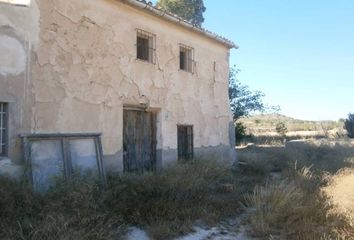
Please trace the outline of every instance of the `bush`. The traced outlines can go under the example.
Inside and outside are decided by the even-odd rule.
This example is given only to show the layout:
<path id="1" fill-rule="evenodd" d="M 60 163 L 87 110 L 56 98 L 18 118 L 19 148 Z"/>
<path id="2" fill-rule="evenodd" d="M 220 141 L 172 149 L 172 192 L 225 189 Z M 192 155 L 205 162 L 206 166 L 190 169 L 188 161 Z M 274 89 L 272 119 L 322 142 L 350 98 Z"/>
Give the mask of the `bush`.
<path id="1" fill-rule="evenodd" d="M 278 122 L 276 125 L 276 131 L 280 136 L 285 138 L 288 130 L 287 129 L 287 128 L 284 122 Z"/>
<path id="2" fill-rule="evenodd" d="M 242 140 L 247 136 L 246 132 L 246 128 L 242 122 L 240 122 L 236 121 L 235 131 L 236 141 L 237 144 L 241 143 Z"/>
<path id="3" fill-rule="evenodd" d="M 282 182 L 278 183 L 268 183 L 263 187 L 257 186 L 252 194 L 247 195 L 245 198 L 245 205 L 254 209 L 254 211 L 251 215 L 250 219 L 250 223 L 254 231 L 254 235 L 257 237 L 262 237 L 274 235 L 279 235 L 280 233 L 281 226 L 287 218 L 291 216 L 290 210 L 297 207 L 301 199 L 301 191 L 292 184 Z"/>
<path id="4" fill-rule="evenodd" d="M 347 119 L 345 120 L 344 127 L 347 131 L 349 139 L 350 138 L 354 138 L 354 114 L 349 114 Z"/>

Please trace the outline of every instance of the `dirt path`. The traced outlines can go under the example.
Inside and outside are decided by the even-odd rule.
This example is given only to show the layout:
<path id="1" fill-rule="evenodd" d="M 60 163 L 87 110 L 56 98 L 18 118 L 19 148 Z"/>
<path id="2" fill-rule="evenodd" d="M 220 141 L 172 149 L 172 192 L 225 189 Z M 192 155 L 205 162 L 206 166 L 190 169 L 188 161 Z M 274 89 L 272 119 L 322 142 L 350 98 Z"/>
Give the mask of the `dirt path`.
<path id="1" fill-rule="evenodd" d="M 256 240 L 255 238 L 251 238 L 247 233 L 250 229 L 249 230 L 249 226 L 245 225 L 244 221 L 247 217 L 250 212 L 246 211 L 235 218 L 230 219 L 220 222 L 217 226 L 211 227 L 204 226 L 202 225 L 194 227 L 194 232 L 184 236 L 174 239 L 177 240 Z M 138 228 L 134 227 L 130 228 L 128 234 L 122 239 L 127 240 L 151 240 L 148 235 L 145 231 Z"/>
<path id="2" fill-rule="evenodd" d="M 341 213 L 345 214 L 349 217 L 354 225 L 354 169 L 347 169 L 342 171 L 333 177 L 328 187 L 327 186 L 324 190 L 331 198 L 333 202 Z"/>

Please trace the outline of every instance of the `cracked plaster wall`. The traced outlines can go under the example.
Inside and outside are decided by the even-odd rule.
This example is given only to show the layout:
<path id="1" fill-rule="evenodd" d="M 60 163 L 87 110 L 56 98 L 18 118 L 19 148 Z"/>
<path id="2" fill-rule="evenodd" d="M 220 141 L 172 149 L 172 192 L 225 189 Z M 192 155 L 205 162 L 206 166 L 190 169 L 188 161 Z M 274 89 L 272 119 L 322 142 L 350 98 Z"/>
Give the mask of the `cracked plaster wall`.
<path id="1" fill-rule="evenodd" d="M 9 110 L 8 139 L 8 143 L 9 147 L 8 152 L 9 157 L 16 163 L 20 163 L 22 158 L 21 147 L 21 143 L 18 134 L 22 132 L 29 132 L 31 128 L 31 108 L 33 105 L 33 96 L 30 91 L 31 87 L 31 67 L 32 47 L 35 46 L 38 40 L 39 26 L 39 11 L 37 2 L 33 0 L 31 5 L 27 7 L 23 7 L 0 3 L 0 94 L 0 102 L 7 102 Z"/>
<path id="2" fill-rule="evenodd" d="M 60 0 L 36 0 L 28 10 L 38 6 L 40 16 L 39 34 L 33 31 L 24 35 L 32 45 L 31 77 L 32 81 L 28 88 L 29 95 L 34 97 L 27 117 L 31 118 L 30 131 L 35 133 L 62 132 L 103 132 L 102 139 L 104 155 L 122 159 L 122 138 L 123 104 L 147 104 L 149 108 L 158 111 L 158 150 L 169 151 L 177 148 L 177 124 L 194 124 L 194 144 L 196 148 L 224 146 L 230 146 L 229 124 L 232 120 L 228 102 L 228 60 L 229 50 L 222 45 L 191 31 L 131 7 L 119 1 L 107 0 Z M 136 28 L 156 34 L 156 64 L 136 60 Z M 179 43 L 193 47 L 196 62 L 194 74 L 179 70 Z M 32 12 L 37 17 L 37 11 Z M 18 31 L 22 34 L 21 26 Z"/>

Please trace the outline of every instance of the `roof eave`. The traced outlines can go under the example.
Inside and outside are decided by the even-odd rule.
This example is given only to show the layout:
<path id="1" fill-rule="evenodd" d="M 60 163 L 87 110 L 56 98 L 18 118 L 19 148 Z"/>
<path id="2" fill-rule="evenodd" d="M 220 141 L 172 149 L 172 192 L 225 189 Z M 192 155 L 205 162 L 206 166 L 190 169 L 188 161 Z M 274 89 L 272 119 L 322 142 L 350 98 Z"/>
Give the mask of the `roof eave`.
<path id="1" fill-rule="evenodd" d="M 154 14 L 156 16 L 161 17 L 168 21 L 176 23 L 184 27 L 199 33 L 218 42 L 222 44 L 230 49 L 234 48 L 237 49 L 239 48 L 236 44 L 229 40 L 216 34 L 209 31 L 201 28 L 192 24 L 178 16 L 166 11 L 164 11 L 153 6 L 151 2 L 147 2 L 142 0 L 118 0 L 120 1 L 128 4 L 132 6 L 149 12 L 150 13 Z"/>

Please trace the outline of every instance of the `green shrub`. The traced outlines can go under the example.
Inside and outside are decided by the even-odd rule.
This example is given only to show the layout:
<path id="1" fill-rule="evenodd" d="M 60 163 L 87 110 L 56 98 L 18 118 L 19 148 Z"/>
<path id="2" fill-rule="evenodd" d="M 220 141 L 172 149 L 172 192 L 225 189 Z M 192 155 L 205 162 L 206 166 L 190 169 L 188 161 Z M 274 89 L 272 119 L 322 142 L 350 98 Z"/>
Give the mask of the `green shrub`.
<path id="1" fill-rule="evenodd" d="M 275 130 L 276 128 L 276 131 L 280 136 L 285 138 L 288 131 L 286 126 L 284 122 L 278 122 L 276 125 Z"/>
<path id="2" fill-rule="evenodd" d="M 350 138 L 354 138 L 354 114 L 349 114 L 347 119 L 345 120 L 344 127 L 347 131 L 348 137 Z"/>
<path id="3" fill-rule="evenodd" d="M 237 121 L 236 124 L 235 129 L 236 143 L 238 144 L 247 136 L 246 132 L 246 128 L 244 124 L 241 122 Z"/>

